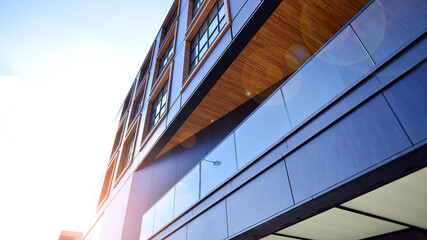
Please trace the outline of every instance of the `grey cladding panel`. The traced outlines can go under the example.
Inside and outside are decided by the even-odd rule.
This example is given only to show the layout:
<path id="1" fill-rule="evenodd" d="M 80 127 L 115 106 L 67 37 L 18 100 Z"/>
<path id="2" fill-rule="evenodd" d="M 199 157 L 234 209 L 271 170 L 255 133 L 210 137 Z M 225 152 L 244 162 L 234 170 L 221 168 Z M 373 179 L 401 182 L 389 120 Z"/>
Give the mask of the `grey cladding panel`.
<path id="1" fill-rule="evenodd" d="M 205 212 L 204 212 L 188 224 L 187 235 L 187 240 L 214 240 L 223 239 L 227 237 L 226 210 L 225 203 L 226 202 L 222 201 L 217 204 Z"/>
<path id="2" fill-rule="evenodd" d="M 386 84 L 394 80 L 401 75 L 407 71 L 427 57 L 427 35 L 418 40 L 412 45 L 404 50 L 402 54 L 397 57 L 393 58 L 391 61 L 387 62 L 386 66 L 379 69 L 375 74 L 382 84 Z"/>
<path id="3" fill-rule="evenodd" d="M 232 19 L 234 19 L 241 9 L 243 5 L 244 5 L 247 0 L 231 0 L 233 1 L 229 1 L 230 9 L 231 20 Z M 255 1 L 259 2 L 258 0 Z"/>
<path id="4" fill-rule="evenodd" d="M 229 230 L 229 234 L 231 235 L 235 234 L 252 225 L 276 213 L 293 205 L 293 202 L 290 189 L 285 167 L 284 162 L 281 161 L 239 189 L 227 198 L 227 207 Z"/>
<path id="5" fill-rule="evenodd" d="M 291 185 L 294 196 L 295 202 L 299 202 L 320 192 L 362 171 L 410 146 L 411 145 L 409 141 L 382 95 L 375 97 L 322 133 L 290 155 L 286 159 Z"/>
<path id="6" fill-rule="evenodd" d="M 384 94 L 410 138 L 415 144 L 427 138 L 427 64 L 425 61 L 423 64 L 411 72 L 385 91 Z"/>
<path id="7" fill-rule="evenodd" d="M 378 0 L 373 3 L 362 13 L 354 20 L 351 24 L 358 35 L 377 64 L 389 57 L 405 44 L 419 34 L 426 31 L 427 16 L 425 13 L 427 9 L 427 3 L 423 0 L 413 0 L 409 1 L 403 0 L 396 0 L 392 1 L 382 0 Z"/>
<path id="8" fill-rule="evenodd" d="M 260 1 L 256 0 L 248 0 L 245 4 L 241 9 L 237 16 L 234 18 L 233 19 L 232 23 L 233 39 L 236 35 L 240 30 L 248 19 L 251 14 L 253 13 L 260 3 Z"/>
<path id="9" fill-rule="evenodd" d="M 164 239 L 166 240 L 186 240 L 187 236 L 187 226 L 184 226 L 182 227 L 178 230 L 169 236 Z"/>
<path id="10" fill-rule="evenodd" d="M 173 154 L 167 153 L 154 161 L 153 164 L 154 165 L 153 174 L 150 191 L 149 204 L 149 208 L 156 202 L 170 189 L 171 189 L 176 182 L 177 156 Z"/>

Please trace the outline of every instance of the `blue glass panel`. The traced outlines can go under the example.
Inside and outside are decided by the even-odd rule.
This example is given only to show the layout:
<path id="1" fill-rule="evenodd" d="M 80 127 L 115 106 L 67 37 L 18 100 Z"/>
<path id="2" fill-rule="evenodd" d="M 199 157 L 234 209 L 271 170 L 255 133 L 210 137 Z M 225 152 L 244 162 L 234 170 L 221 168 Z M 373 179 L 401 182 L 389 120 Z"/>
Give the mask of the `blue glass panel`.
<path id="1" fill-rule="evenodd" d="M 282 88 L 283 93 L 290 118 L 292 126 L 296 126 L 340 93 L 351 84 L 365 76 L 374 65 L 371 61 L 354 34 L 351 29 L 347 27 L 313 58 L 294 75 Z"/>
<path id="2" fill-rule="evenodd" d="M 175 217 L 180 214 L 199 199 L 199 165 L 198 165 L 190 171 L 183 179 L 176 184 L 175 191 L 175 198 L 174 215 Z"/>
<path id="3" fill-rule="evenodd" d="M 215 149 L 201 161 L 201 196 L 203 196 L 207 193 L 211 191 L 235 172 L 237 171 L 237 166 L 235 148 L 234 133 L 227 138 Z"/>
<path id="4" fill-rule="evenodd" d="M 218 34 L 218 28 L 216 28 L 211 31 L 210 32 L 211 36 L 210 34 L 209 42 L 209 46 L 210 46 L 217 36 Z"/>
<path id="5" fill-rule="evenodd" d="M 155 207 L 154 206 L 148 210 L 143 216 L 141 228 L 141 231 L 140 240 L 145 240 L 149 238 L 153 233 L 154 215 L 155 211 Z"/>
<path id="6" fill-rule="evenodd" d="M 175 190 L 173 187 L 169 192 L 164 195 L 155 205 L 156 210 L 155 211 L 154 223 L 153 232 L 157 231 L 166 224 L 173 219 L 173 212 L 174 196 Z"/>
<path id="7" fill-rule="evenodd" d="M 259 108 L 241 125 L 236 129 L 235 134 L 237 154 L 238 166 L 240 168 L 250 161 L 275 142 L 287 132 L 289 131 L 291 127 L 289 121 L 286 111 L 281 92 L 279 91 L 273 95 Z"/>
<path id="8" fill-rule="evenodd" d="M 205 31 L 202 35 L 199 42 L 199 49 L 201 48 L 206 44 L 207 40 L 207 31 Z"/>

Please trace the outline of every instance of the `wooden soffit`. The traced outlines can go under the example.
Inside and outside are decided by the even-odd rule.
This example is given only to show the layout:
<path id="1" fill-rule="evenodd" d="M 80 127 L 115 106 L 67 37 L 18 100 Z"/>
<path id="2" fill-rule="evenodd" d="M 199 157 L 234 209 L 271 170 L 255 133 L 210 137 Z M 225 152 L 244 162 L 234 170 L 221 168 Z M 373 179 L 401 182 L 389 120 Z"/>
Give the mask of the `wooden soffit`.
<path id="1" fill-rule="evenodd" d="M 283 1 L 230 66 L 159 154 L 161 155 L 184 141 L 212 123 L 290 74 L 297 69 L 346 24 L 367 4 L 370 0 L 290 0 Z"/>

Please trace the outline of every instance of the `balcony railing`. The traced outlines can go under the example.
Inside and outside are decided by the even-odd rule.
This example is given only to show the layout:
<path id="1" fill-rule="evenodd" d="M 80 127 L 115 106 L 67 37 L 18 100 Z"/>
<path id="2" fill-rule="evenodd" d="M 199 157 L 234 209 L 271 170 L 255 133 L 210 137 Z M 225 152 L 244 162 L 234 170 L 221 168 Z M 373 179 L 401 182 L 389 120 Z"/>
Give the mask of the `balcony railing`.
<path id="1" fill-rule="evenodd" d="M 366 77 L 372 71 L 374 64 L 351 27 L 347 25 L 326 44 L 246 119 L 155 204 L 144 214 L 142 222 L 141 239 L 147 239 L 204 197 L 216 189 L 229 178 L 279 141 L 287 137 L 289 133 L 303 124 L 327 106 L 341 94 L 352 87 L 356 83 Z"/>

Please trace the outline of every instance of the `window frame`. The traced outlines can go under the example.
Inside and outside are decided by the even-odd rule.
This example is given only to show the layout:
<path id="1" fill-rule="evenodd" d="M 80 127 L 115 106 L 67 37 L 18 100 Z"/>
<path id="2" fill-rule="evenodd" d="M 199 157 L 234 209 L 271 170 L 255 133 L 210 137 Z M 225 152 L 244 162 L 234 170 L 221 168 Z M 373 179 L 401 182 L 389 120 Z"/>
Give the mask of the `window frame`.
<path id="1" fill-rule="evenodd" d="M 207 5 L 210 0 L 204 0 L 194 16 L 193 15 L 192 11 L 193 11 L 192 7 L 195 0 L 189 0 L 189 3 L 187 9 L 187 25 L 186 36 L 187 36 L 189 32 L 193 29 L 196 22 L 200 21 L 200 16 L 203 12 L 207 11 L 205 9 Z"/>
<path id="2" fill-rule="evenodd" d="M 128 131 L 133 128 L 134 125 L 137 124 L 138 120 L 139 120 L 138 115 L 141 114 L 142 110 L 144 109 L 144 105 L 146 92 L 146 82 L 143 82 L 141 87 L 135 92 L 133 101 L 132 106 L 129 112 L 130 112 L 129 121 L 129 126 Z M 141 99 L 141 107 L 135 112 L 136 106 L 137 108 L 136 104 L 139 99 Z"/>
<path id="3" fill-rule="evenodd" d="M 124 135 L 125 127 L 122 121 L 118 128 L 118 130 L 116 133 L 111 154 L 109 163 L 111 163 L 115 155 L 119 150 L 121 146 L 123 139 Z M 117 141 L 117 145 L 116 143 Z"/>
<path id="4" fill-rule="evenodd" d="M 131 104 L 131 100 L 133 88 L 134 84 L 132 84 L 131 88 L 126 96 L 125 100 L 122 105 L 121 108 L 121 112 L 119 124 L 120 125 L 124 122 L 125 122 L 128 116 L 129 111 Z M 126 105 L 126 109 L 125 107 Z"/>
<path id="5" fill-rule="evenodd" d="M 223 28 L 219 32 L 208 48 L 205 53 L 200 59 L 191 72 L 189 71 L 190 59 L 190 48 L 191 42 L 197 34 L 199 32 L 200 28 L 217 2 L 218 1 L 210 1 L 206 0 L 202 3 L 204 4 L 199 10 L 195 17 L 192 21 L 187 30 L 185 40 L 185 54 L 183 66 L 183 74 L 181 92 L 182 93 L 196 74 L 223 36 L 227 31 L 231 24 L 230 12 L 229 7 L 229 0 L 223 0 L 224 4 L 225 18 L 225 23 Z M 206 27 L 209 28 L 209 26 Z"/>
<path id="6" fill-rule="evenodd" d="M 138 137 L 137 133 L 137 129 L 139 124 L 134 124 L 129 132 L 126 134 L 125 139 L 123 143 L 122 150 L 119 154 L 119 156 L 116 165 L 116 170 L 113 188 L 117 186 L 117 185 L 128 170 L 132 164 L 136 155 L 135 155 L 137 148 L 136 149 L 137 137 Z M 132 151 L 132 156 L 130 161 L 127 159 L 125 160 L 124 158 L 129 158 L 129 153 L 126 153 L 127 156 L 124 156 L 125 151 L 125 147 L 126 149 L 130 143 L 130 141 L 133 141 L 131 149 Z"/>
<path id="7" fill-rule="evenodd" d="M 156 58 L 156 66 L 155 68 L 153 80 L 151 86 L 150 97 L 158 91 L 159 86 L 167 73 L 167 69 L 173 64 L 174 57 L 176 53 L 176 34 L 178 21 L 177 23 L 176 21 L 175 25 L 171 31 L 174 33 L 169 35 L 167 40 L 163 41 L 165 43 L 159 51 Z M 172 44 L 171 51 L 172 49 L 172 53 L 170 58 L 165 65 L 165 66 L 161 72 L 159 72 L 160 59 L 163 58 L 164 54 L 166 54 L 167 46 L 168 48 L 169 44 Z"/>
<path id="8" fill-rule="evenodd" d="M 168 13 L 166 18 L 163 24 L 162 24 L 160 36 L 160 46 L 164 46 L 164 43 L 170 33 L 171 33 L 174 26 L 178 21 L 180 14 L 179 9 L 180 11 L 179 4 L 179 0 L 175 0 L 171 8 Z M 172 22 L 171 19 L 175 14 L 175 20 L 174 18 Z M 169 28 L 166 32 L 166 27 L 170 27 Z"/>
<path id="9" fill-rule="evenodd" d="M 169 64 L 165 70 L 163 75 L 159 82 L 158 86 L 156 87 L 156 91 L 152 92 L 149 98 L 146 110 L 146 114 L 142 134 L 141 143 L 139 151 L 141 151 L 147 142 L 158 127 L 163 121 L 167 115 L 169 110 L 170 104 L 171 77 L 172 76 L 173 66 L 172 64 Z M 168 87 L 166 95 L 167 96 L 166 105 L 166 109 L 158 121 L 154 125 L 150 130 L 149 127 L 149 123 L 151 116 L 151 111 L 153 103 L 164 86 Z"/>
<path id="10" fill-rule="evenodd" d="M 190 17 L 188 22 L 191 24 L 193 19 L 195 19 L 197 16 L 200 11 L 201 13 L 201 11 L 209 0 L 202 0 L 202 2 L 197 10 L 196 14 L 195 12 L 194 14 L 194 3 L 200 1 L 198 0 L 189 0 L 189 17 Z"/>
<path id="11" fill-rule="evenodd" d="M 116 152 L 113 157 L 113 159 L 108 165 L 107 170 L 104 176 L 104 180 L 102 186 L 100 196 L 98 202 L 98 209 L 97 207 L 98 211 L 104 203 L 105 203 L 108 198 L 110 194 L 112 189 L 115 187 L 114 180 L 116 165 L 118 154 L 118 152 Z M 104 192 L 104 188 L 107 183 L 108 187 L 105 190 L 105 194 Z M 109 173 L 110 169 L 112 171 Z"/>
<path id="12" fill-rule="evenodd" d="M 148 82 L 148 80 L 150 76 L 150 72 L 153 60 L 153 55 L 156 42 L 155 40 L 149 51 L 143 63 L 140 68 L 137 78 L 136 88 L 136 92 L 139 92 L 141 87 Z M 143 75 L 141 75 L 141 71 L 146 68 L 147 68 L 147 72 Z"/>

